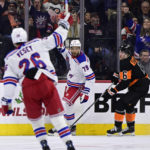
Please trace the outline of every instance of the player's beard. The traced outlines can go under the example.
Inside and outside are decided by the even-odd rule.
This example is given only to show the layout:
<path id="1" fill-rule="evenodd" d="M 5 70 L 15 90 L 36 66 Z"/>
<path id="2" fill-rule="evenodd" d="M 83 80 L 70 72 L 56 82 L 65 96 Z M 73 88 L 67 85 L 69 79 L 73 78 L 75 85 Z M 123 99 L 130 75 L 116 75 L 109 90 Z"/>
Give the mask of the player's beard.
<path id="1" fill-rule="evenodd" d="M 76 57 L 81 53 L 79 52 L 72 52 L 72 56 L 75 57 Z"/>

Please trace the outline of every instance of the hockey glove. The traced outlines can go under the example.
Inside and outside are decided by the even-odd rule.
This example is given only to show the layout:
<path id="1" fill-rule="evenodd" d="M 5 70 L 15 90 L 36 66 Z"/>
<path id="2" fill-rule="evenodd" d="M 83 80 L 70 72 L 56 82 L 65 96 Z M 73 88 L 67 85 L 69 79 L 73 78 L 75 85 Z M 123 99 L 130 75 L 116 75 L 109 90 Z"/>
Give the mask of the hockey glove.
<path id="1" fill-rule="evenodd" d="M 72 14 L 71 16 L 69 12 L 68 14 L 66 15 L 68 19 L 69 20 L 67 20 L 70 25 L 70 27 L 73 23 L 73 19 Z M 58 15 L 58 19 L 65 19 L 65 12 L 63 12 Z M 67 15 L 68 15 L 70 16 L 68 17 Z"/>
<path id="2" fill-rule="evenodd" d="M 107 100 L 113 97 L 117 92 L 114 88 L 110 88 L 112 89 L 107 89 L 103 95 L 102 98 L 103 96 L 105 100 Z"/>
<path id="3" fill-rule="evenodd" d="M 12 100 L 10 99 L 8 99 L 4 97 L 3 96 L 1 100 L 2 106 L 2 112 L 5 114 L 12 114 L 13 113 L 12 106 Z"/>
<path id="4" fill-rule="evenodd" d="M 69 30 L 70 26 L 68 22 L 63 19 L 60 19 L 58 23 L 58 25 L 63 27 L 64 29 Z"/>
<path id="5" fill-rule="evenodd" d="M 81 104 L 87 102 L 89 98 L 88 93 L 89 95 L 90 89 L 86 87 L 83 87 L 85 88 L 81 91 L 80 96 L 80 102 Z"/>
<path id="6" fill-rule="evenodd" d="M 115 84 L 116 85 L 119 81 L 119 74 L 115 72 L 114 71 L 112 78 L 111 77 L 111 82 Z"/>

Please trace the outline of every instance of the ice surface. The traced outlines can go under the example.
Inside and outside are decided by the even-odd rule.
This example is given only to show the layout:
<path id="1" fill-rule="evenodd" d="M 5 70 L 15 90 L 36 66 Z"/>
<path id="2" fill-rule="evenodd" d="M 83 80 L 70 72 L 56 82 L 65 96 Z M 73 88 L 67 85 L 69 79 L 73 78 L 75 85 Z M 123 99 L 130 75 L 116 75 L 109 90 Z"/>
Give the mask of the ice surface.
<path id="1" fill-rule="evenodd" d="M 119 137 L 95 136 L 73 136 L 72 138 L 75 146 L 76 148 L 76 150 L 150 150 L 150 136 L 125 136 Z M 0 136 L 0 150 L 42 150 L 39 144 L 34 136 Z M 50 146 L 51 150 L 66 150 L 66 147 L 59 137 L 52 136 L 48 136 L 48 142 Z"/>

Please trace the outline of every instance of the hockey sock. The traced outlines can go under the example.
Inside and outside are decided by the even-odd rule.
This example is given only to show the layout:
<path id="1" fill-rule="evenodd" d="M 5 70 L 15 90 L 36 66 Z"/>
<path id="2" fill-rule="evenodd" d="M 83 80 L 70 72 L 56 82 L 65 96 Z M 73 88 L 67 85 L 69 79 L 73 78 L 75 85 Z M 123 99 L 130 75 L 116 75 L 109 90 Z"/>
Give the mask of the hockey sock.
<path id="1" fill-rule="evenodd" d="M 72 125 L 75 119 L 75 114 L 74 109 L 75 105 L 74 104 L 70 106 L 66 103 L 64 104 L 65 112 L 64 116 L 67 121 L 67 122 L 69 126 Z"/>
<path id="2" fill-rule="evenodd" d="M 66 123 L 64 116 L 61 115 L 61 116 L 52 117 L 51 120 L 51 121 L 58 133 L 60 137 L 64 142 L 65 143 L 69 140 L 71 140 L 71 133 L 69 128 Z"/>
<path id="3" fill-rule="evenodd" d="M 124 119 L 124 116 L 126 115 L 115 112 L 115 117 L 114 115 L 115 119 L 115 126 L 119 128 L 122 128 L 122 124 Z"/>
<path id="4" fill-rule="evenodd" d="M 131 125 L 133 128 L 135 124 L 135 113 L 132 114 L 126 113 L 126 119 L 127 125 L 130 129 Z"/>
<path id="5" fill-rule="evenodd" d="M 36 120 L 30 120 L 32 124 L 33 129 L 36 137 L 39 142 L 43 141 L 41 140 L 46 140 L 47 139 L 47 135 L 46 130 L 44 124 L 43 118 L 41 117 Z"/>

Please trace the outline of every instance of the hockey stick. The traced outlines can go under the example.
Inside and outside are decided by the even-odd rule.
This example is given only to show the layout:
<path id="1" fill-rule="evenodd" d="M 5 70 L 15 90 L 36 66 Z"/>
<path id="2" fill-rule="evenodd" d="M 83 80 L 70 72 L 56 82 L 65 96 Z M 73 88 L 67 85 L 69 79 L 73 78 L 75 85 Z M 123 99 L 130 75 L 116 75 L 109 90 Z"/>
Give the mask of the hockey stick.
<path id="1" fill-rule="evenodd" d="M 100 97 L 102 97 L 107 89 L 110 89 L 112 87 L 113 83 L 111 84 L 110 85 L 102 94 L 101 94 L 99 98 L 98 98 L 85 110 L 74 122 L 70 127 L 71 130 L 72 128 L 82 117 L 93 105 L 99 101 Z"/>
<path id="2" fill-rule="evenodd" d="M 66 17 L 64 18 L 67 22 L 68 18 L 69 20 L 70 14 L 68 10 L 68 0 L 65 0 L 65 13 Z"/>
<path id="3" fill-rule="evenodd" d="M 111 88 L 113 84 L 112 82 L 107 89 L 100 95 L 100 97 L 95 100 L 83 113 L 74 121 L 70 127 L 70 129 L 71 131 L 73 127 L 83 116 L 93 105 L 99 101 L 99 100 L 104 94 L 106 90 Z M 57 131 L 57 130 L 53 128 L 54 129 L 50 129 L 48 132 L 52 134 L 56 133 Z"/>
<path id="4" fill-rule="evenodd" d="M 68 11 L 68 0 L 65 0 L 65 12 L 67 15 Z"/>

